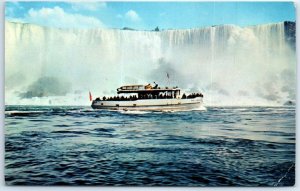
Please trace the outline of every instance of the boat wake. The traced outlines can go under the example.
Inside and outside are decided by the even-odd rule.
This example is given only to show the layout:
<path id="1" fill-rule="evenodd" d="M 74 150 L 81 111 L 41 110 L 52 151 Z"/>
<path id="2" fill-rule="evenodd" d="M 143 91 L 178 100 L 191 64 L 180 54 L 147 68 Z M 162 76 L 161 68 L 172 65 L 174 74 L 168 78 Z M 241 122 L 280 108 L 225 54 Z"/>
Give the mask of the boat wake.
<path id="1" fill-rule="evenodd" d="M 151 111 L 145 111 L 131 110 L 115 110 L 122 114 L 143 114 L 154 113 Z"/>
<path id="2" fill-rule="evenodd" d="M 201 105 L 199 108 L 195 108 L 189 111 L 207 111 L 207 108 Z"/>
<path id="3" fill-rule="evenodd" d="M 158 110 L 154 111 L 156 110 L 151 111 L 137 110 L 126 110 L 128 109 L 120 110 L 114 110 L 116 111 L 120 112 L 118 113 L 127 114 L 141 114 L 158 113 L 174 113 L 181 112 L 198 111 L 207 111 L 207 108 L 203 106 L 198 107 L 200 108 L 186 109 L 178 109 L 162 110 Z"/>

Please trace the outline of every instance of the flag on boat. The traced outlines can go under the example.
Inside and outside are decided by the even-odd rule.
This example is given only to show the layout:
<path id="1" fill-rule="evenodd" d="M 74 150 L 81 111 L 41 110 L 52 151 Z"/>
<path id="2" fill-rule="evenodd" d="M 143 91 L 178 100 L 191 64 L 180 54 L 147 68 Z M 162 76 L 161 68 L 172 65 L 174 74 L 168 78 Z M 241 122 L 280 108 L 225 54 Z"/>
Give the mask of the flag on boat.
<path id="1" fill-rule="evenodd" d="M 167 73 L 167 77 L 169 80 L 169 73 Z"/>
<path id="2" fill-rule="evenodd" d="M 91 102 L 92 100 L 92 95 L 90 91 L 89 92 L 89 98 Z"/>

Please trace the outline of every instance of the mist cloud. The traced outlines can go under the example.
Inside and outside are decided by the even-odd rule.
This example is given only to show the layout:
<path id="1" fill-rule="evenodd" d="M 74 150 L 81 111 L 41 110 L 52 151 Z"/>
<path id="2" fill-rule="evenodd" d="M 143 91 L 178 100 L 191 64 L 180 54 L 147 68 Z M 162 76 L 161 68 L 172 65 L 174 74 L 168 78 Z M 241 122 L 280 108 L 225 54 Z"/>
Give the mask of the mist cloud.
<path id="1" fill-rule="evenodd" d="M 40 27 L 28 24 L 12 23 L 6 22 L 5 26 L 6 42 L 5 60 L 6 100 L 8 104 L 21 103 L 31 103 L 29 99 L 25 100 L 20 98 L 42 97 L 54 95 L 68 95 L 57 99 L 70 101 L 71 93 L 78 89 L 84 96 L 90 90 L 94 97 L 116 95 L 116 88 L 128 84 L 143 84 L 157 82 L 161 87 L 168 86 L 178 86 L 186 93 L 202 91 L 205 97 L 204 104 L 211 105 L 267 105 L 277 105 L 295 97 L 296 75 L 295 71 L 296 65 L 295 51 L 284 41 L 283 32 L 284 23 L 280 23 L 250 27 L 221 26 L 182 30 L 166 30 L 157 32 L 96 29 L 92 30 L 69 30 Z M 22 73 L 24 80 L 17 79 L 18 73 Z M 66 82 L 70 82 L 74 89 L 70 89 Z M 83 99 L 82 103 L 89 104 L 88 99 Z M 41 75 L 48 76 L 39 80 Z M 52 87 L 55 82 L 57 87 Z"/>
<path id="2" fill-rule="evenodd" d="M 163 83 L 158 85 L 160 85 L 164 86 L 175 85 L 179 86 L 183 88 L 187 86 L 188 84 L 187 78 L 179 71 L 177 69 L 174 65 L 173 63 L 169 62 L 164 58 L 160 58 L 158 61 L 158 67 L 152 70 L 147 77 L 148 81 L 152 82 Z M 168 77 L 169 75 L 169 79 Z"/>
<path id="3" fill-rule="evenodd" d="M 277 76 L 271 76 L 273 77 L 269 77 L 268 81 L 264 82 L 261 83 L 261 82 L 257 84 L 256 93 L 256 95 L 264 99 L 271 101 L 279 101 L 281 98 L 279 90 L 280 88 L 279 84 L 279 80 Z"/>
<path id="4" fill-rule="evenodd" d="M 293 70 L 286 70 L 282 71 L 281 76 L 280 76 L 283 82 L 283 85 L 281 89 L 282 92 L 286 92 L 288 95 L 288 99 L 293 100 L 297 99 L 296 98 L 296 68 L 293 72 Z"/>
<path id="5" fill-rule="evenodd" d="M 219 94 L 223 95 L 228 96 L 230 95 L 228 91 L 226 91 L 223 87 L 222 89 L 221 85 L 215 82 L 214 82 L 210 84 L 206 87 L 206 90 L 216 92 Z"/>
<path id="6" fill-rule="evenodd" d="M 70 90 L 70 83 L 65 82 L 60 79 L 53 77 L 42 77 L 40 78 L 29 86 L 26 92 L 18 94 L 22 98 L 44 97 L 53 96 L 63 96 L 67 94 Z"/>

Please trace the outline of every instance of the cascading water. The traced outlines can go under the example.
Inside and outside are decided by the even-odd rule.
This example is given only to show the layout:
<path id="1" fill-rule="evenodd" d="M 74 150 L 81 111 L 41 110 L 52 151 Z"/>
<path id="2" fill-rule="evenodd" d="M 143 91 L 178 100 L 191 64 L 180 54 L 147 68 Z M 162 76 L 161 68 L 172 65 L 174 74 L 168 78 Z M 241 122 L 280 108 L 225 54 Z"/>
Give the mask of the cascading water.
<path id="1" fill-rule="evenodd" d="M 289 100 L 295 100 L 296 84 L 296 58 L 294 49 L 286 39 L 284 23 L 269 24 L 242 28 L 234 25 L 218 26 L 195 29 L 155 31 L 137 31 L 106 29 L 89 29 L 85 30 L 48 28 L 29 24 L 5 22 L 5 104 L 48 104 L 63 105 L 67 104 L 80 105 L 89 105 L 88 94 L 89 89 L 95 96 L 114 95 L 117 87 L 127 84 L 145 84 L 155 82 L 162 86 L 179 86 L 187 92 L 203 91 L 206 105 L 281 105 Z M 167 72 L 170 77 L 169 81 L 166 76 Z"/>

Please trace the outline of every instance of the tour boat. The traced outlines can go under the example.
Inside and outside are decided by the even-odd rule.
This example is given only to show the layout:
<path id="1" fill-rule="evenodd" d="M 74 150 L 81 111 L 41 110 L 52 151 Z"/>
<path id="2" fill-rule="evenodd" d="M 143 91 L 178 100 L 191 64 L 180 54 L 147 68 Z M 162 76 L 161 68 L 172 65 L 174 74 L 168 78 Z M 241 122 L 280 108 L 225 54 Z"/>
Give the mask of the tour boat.
<path id="1" fill-rule="evenodd" d="M 158 87 L 157 83 L 153 88 L 150 84 L 146 85 L 133 85 L 121 86 L 117 91 L 118 96 L 110 97 L 97 98 L 92 101 L 91 107 L 95 109 L 126 110 L 124 111 L 130 110 L 153 111 L 158 111 L 171 110 L 169 111 L 178 110 L 189 110 L 199 108 L 203 105 L 203 97 L 202 93 L 194 93 L 187 95 L 185 94 L 181 95 L 181 90 L 177 87 L 169 88 L 171 87 Z"/>

